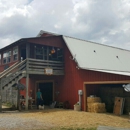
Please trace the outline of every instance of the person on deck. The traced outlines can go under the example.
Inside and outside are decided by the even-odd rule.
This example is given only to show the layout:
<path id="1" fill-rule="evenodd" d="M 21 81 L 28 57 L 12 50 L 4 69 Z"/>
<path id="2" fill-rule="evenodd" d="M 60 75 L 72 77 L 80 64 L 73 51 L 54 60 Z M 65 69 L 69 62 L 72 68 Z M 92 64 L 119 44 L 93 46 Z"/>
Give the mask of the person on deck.
<path id="1" fill-rule="evenodd" d="M 39 88 L 36 94 L 37 102 L 37 109 L 39 109 L 39 105 L 41 105 L 43 101 L 42 94 L 40 91 L 40 90 Z"/>

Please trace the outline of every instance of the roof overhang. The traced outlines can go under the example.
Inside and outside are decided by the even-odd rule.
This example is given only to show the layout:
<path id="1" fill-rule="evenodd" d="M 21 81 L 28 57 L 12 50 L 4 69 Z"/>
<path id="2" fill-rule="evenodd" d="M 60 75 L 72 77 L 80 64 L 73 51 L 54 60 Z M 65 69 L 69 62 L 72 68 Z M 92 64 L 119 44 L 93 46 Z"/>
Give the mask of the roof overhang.
<path id="1" fill-rule="evenodd" d="M 11 47 L 13 46 L 17 46 L 18 45 L 27 43 L 33 40 L 34 40 L 34 43 L 37 43 L 37 41 L 42 40 L 48 38 L 46 37 L 31 37 L 29 38 L 22 38 L 12 43 L 7 46 L 0 49 L 0 52 L 4 50 L 6 50 Z M 61 37 L 61 35 L 58 35 L 58 37 Z M 52 37 L 57 37 L 55 36 L 49 36 Z"/>
<path id="2" fill-rule="evenodd" d="M 102 70 L 96 69 L 92 69 L 88 68 L 78 67 L 85 70 L 89 70 L 94 71 L 107 73 L 120 75 L 129 76 L 130 76 L 130 72 L 126 72 L 114 71 Z"/>

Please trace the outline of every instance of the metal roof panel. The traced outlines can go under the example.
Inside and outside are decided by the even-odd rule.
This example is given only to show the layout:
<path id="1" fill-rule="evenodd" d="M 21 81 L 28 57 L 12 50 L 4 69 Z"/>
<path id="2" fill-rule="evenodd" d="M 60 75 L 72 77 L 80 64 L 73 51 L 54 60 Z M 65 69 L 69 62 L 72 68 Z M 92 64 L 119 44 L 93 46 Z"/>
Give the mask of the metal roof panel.
<path id="1" fill-rule="evenodd" d="M 130 51 L 113 47 L 108 46 L 91 42 L 82 40 L 69 37 L 65 36 L 63 36 L 63 38 L 71 53 L 75 60 L 76 61 L 77 61 L 79 67 L 85 69 L 83 68 L 94 70 L 102 71 L 107 72 L 111 72 L 119 74 L 124 73 L 124 74 L 128 72 L 129 74 L 130 72 Z"/>

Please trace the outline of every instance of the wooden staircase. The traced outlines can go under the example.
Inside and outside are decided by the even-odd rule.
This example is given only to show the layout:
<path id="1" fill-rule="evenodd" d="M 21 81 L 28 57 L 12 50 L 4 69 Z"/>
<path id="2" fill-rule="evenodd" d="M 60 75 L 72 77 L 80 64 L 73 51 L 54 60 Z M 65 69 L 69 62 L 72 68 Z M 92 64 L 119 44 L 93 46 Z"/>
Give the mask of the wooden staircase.
<path id="1" fill-rule="evenodd" d="M 18 88 L 19 81 L 21 78 L 26 77 L 26 60 L 23 61 L 19 62 L 18 62 L 14 64 L 2 72 L 0 74 L 0 98 L 1 96 L 0 101 L 0 106 L 3 106 L 1 105 L 3 101 L 4 102 L 5 102 L 5 98 L 4 97 L 8 95 L 5 95 L 8 90 L 12 91 L 14 87 L 15 88 L 18 89 L 17 86 Z M 11 94 L 10 98 L 13 96 L 12 93 Z"/>
<path id="2" fill-rule="evenodd" d="M 4 93 L 9 90 L 11 91 L 14 87 L 18 87 L 17 88 L 20 86 L 18 81 L 24 77 L 26 77 L 26 85 L 27 87 L 26 92 L 27 95 L 28 91 L 28 83 L 29 75 L 51 75 L 46 72 L 48 70 L 50 71 L 51 69 L 52 73 L 51 74 L 54 75 L 64 75 L 64 63 L 59 61 L 55 61 L 41 60 L 28 58 L 23 61 L 19 62 L 18 62 L 14 64 L 2 72 L 0 74 L 0 111 L 2 108 L 2 104 L 1 106 L 3 99 L 2 101 L 2 96 L 5 95 Z"/>
<path id="3" fill-rule="evenodd" d="M 22 78 L 26 76 L 26 60 L 23 60 L 25 61 L 15 63 L 15 64 L 11 66 L 7 69 L 1 73 L 0 74 L 0 82 L 2 90 L 6 90 L 18 83 L 18 81 Z"/>

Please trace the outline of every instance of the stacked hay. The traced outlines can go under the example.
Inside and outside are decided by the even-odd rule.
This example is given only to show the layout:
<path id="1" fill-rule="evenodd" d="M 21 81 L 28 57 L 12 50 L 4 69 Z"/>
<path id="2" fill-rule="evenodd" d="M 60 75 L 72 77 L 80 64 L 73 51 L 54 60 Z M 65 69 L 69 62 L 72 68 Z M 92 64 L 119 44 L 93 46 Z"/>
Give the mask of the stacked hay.
<path id="1" fill-rule="evenodd" d="M 105 103 L 95 103 L 92 105 L 93 111 L 93 112 L 98 113 L 102 113 L 106 112 L 105 105 Z"/>
<path id="2" fill-rule="evenodd" d="M 90 103 L 101 102 L 101 101 L 100 97 L 87 97 L 87 103 Z"/>
<path id="3" fill-rule="evenodd" d="M 87 108 L 88 112 L 93 112 L 93 107 L 91 106 L 95 103 L 101 102 L 101 99 L 98 97 L 88 97 L 87 100 Z"/>
<path id="4" fill-rule="evenodd" d="M 105 105 L 105 103 L 101 103 L 101 99 L 98 97 L 88 97 L 87 100 L 87 111 L 90 112 L 101 113 L 106 112 Z"/>

